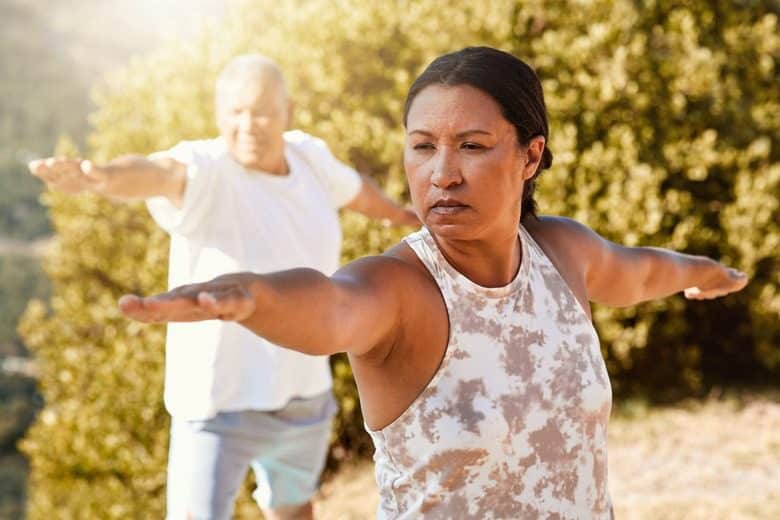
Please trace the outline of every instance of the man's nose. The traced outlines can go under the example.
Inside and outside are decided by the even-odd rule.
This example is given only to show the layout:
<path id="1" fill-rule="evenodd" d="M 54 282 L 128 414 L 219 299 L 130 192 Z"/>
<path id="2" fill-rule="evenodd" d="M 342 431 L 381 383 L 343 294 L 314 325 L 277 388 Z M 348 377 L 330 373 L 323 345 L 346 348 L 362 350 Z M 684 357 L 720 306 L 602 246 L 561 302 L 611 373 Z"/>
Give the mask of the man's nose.
<path id="1" fill-rule="evenodd" d="M 262 115 L 254 115 L 247 112 L 239 115 L 238 122 L 239 129 L 245 131 L 249 131 L 266 128 L 270 122 L 270 118 Z"/>

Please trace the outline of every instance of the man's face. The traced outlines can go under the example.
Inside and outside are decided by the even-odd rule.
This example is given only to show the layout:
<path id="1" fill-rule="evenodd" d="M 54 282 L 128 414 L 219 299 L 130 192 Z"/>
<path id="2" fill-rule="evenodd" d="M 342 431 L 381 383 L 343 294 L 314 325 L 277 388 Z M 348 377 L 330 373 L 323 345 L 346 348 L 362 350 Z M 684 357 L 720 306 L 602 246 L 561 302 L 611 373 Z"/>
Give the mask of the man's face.
<path id="1" fill-rule="evenodd" d="M 237 81 L 220 89 L 217 94 L 216 107 L 217 124 L 221 135 L 225 140 L 234 159 L 245 168 L 281 175 L 286 173 L 283 134 L 288 125 L 289 107 L 283 87 L 271 79 L 263 81 Z"/>

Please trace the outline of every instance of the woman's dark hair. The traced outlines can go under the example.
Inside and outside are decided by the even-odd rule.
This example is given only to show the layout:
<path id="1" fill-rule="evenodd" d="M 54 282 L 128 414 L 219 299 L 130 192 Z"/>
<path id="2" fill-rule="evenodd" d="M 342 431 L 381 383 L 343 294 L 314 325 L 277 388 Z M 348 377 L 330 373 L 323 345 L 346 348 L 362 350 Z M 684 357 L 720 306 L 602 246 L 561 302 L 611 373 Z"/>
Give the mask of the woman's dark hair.
<path id="1" fill-rule="evenodd" d="M 403 120 L 405 127 L 410 107 L 414 99 L 422 90 L 431 85 L 468 85 L 479 89 L 492 97 L 501 107 L 504 117 L 515 127 L 520 145 L 527 145 L 534 137 L 543 136 L 548 142 L 548 119 L 541 84 L 534 70 L 527 64 L 510 54 L 490 47 L 469 47 L 441 56 L 435 59 L 413 83 L 406 98 Z M 534 176 L 525 181 L 521 209 L 521 219 L 536 217 L 536 203 L 533 197 L 537 178 L 541 172 L 551 166 L 553 157 L 549 147 L 545 146 L 542 158 Z"/>

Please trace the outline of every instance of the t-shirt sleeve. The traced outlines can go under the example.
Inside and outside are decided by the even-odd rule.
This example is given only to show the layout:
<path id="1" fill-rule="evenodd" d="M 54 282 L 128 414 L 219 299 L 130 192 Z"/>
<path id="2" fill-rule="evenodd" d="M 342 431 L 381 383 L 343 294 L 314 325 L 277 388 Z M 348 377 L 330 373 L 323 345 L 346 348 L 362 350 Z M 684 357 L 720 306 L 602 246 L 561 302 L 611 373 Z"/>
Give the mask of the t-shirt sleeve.
<path id="1" fill-rule="evenodd" d="M 325 142 L 321 139 L 311 137 L 307 147 L 310 161 L 324 182 L 333 207 L 340 208 L 353 201 L 362 188 L 362 179 L 357 171 L 340 161 L 334 156 Z"/>
<path id="2" fill-rule="evenodd" d="M 169 150 L 154 153 L 148 157 L 152 160 L 166 158 L 170 158 L 186 165 L 187 169 L 187 178 L 182 207 L 178 209 L 167 197 L 155 197 L 145 200 L 148 210 L 155 221 L 160 227 L 169 233 L 174 233 L 185 236 L 191 236 L 196 233 L 209 212 L 210 202 L 216 190 L 216 179 L 218 175 L 213 159 L 203 149 L 205 145 L 194 142 L 181 142 Z"/>

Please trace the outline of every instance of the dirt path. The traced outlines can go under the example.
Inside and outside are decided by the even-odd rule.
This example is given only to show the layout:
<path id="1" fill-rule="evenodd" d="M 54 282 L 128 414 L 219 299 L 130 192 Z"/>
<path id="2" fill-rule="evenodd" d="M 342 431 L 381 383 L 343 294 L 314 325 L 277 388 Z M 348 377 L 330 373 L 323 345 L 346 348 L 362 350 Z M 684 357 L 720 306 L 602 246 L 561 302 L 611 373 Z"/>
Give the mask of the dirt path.
<path id="1" fill-rule="evenodd" d="M 622 520 L 705 520 L 780 519 L 780 399 L 764 397 L 742 401 L 713 401 L 658 410 L 634 412 L 633 417 L 619 415 L 613 418 L 610 428 L 610 487 L 617 519 Z M 353 520 L 373 518 L 378 500 L 371 465 L 365 464 L 354 468 L 348 468 L 324 485 L 315 509 L 320 520 Z"/>

